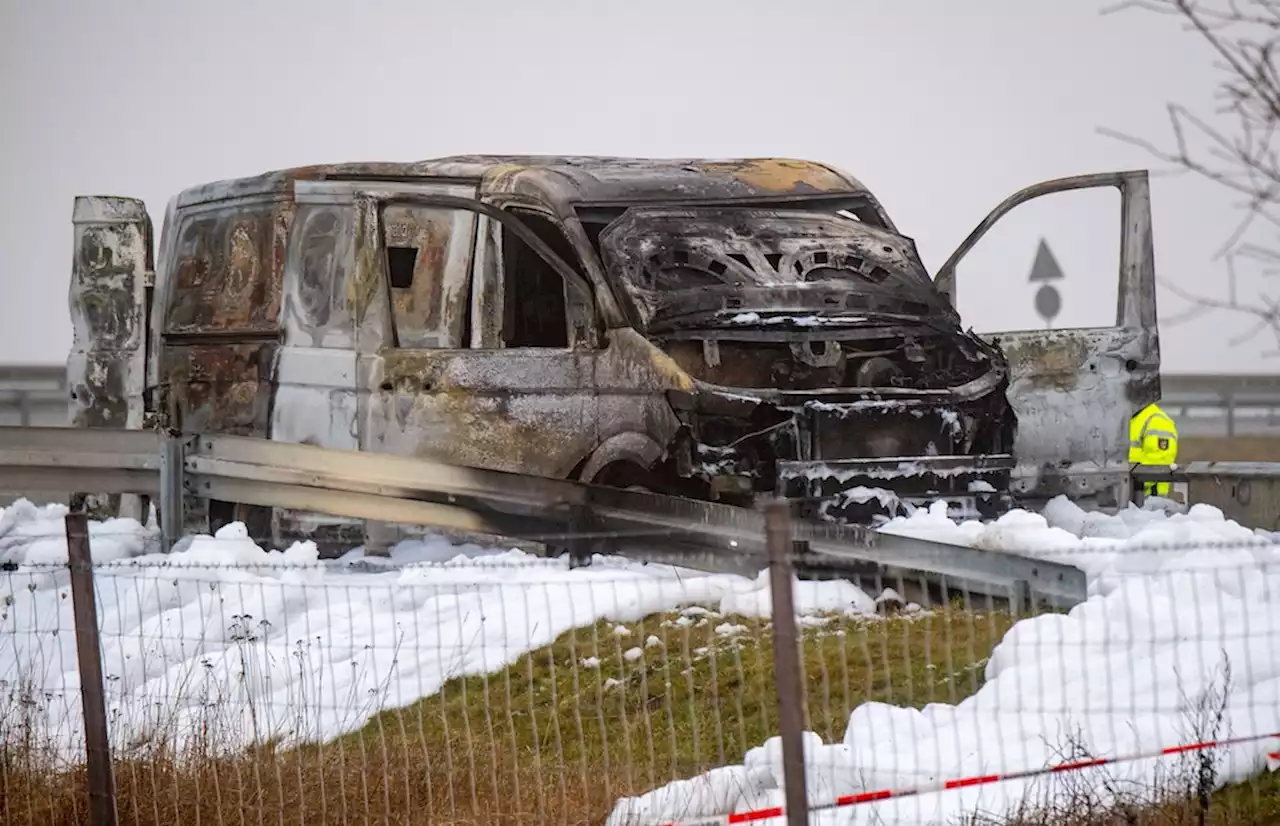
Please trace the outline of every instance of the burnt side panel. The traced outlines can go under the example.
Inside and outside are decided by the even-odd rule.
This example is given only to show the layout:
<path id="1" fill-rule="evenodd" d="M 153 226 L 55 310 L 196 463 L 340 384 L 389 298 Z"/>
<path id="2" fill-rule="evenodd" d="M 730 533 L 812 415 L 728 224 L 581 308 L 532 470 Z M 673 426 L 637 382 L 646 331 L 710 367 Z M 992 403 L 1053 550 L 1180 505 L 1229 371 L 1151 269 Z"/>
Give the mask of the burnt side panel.
<path id="1" fill-rule="evenodd" d="M 231 203 L 221 208 L 181 216 L 169 272 L 160 372 L 164 386 L 164 411 L 171 427 L 185 431 L 268 437 L 280 328 L 281 291 L 288 236 L 294 214 L 292 202 Z"/>
<path id="2" fill-rule="evenodd" d="M 296 209 L 292 201 L 272 200 L 241 200 L 179 214 L 171 259 L 167 261 L 166 303 L 159 368 L 163 416 L 170 428 L 190 433 L 225 434 L 269 438 L 280 337 L 283 275 L 288 239 Z M 187 530 L 212 531 L 229 521 L 244 521 L 255 541 L 270 542 L 269 510 L 191 498 L 187 501 Z"/>
<path id="3" fill-rule="evenodd" d="M 166 347 L 161 367 L 170 384 L 170 403 L 178 427 L 185 432 L 215 433 L 265 438 L 269 435 L 273 366 L 278 348 L 275 342 L 177 346 Z"/>
<path id="4" fill-rule="evenodd" d="M 181 221 L 170 271 L 169 303 L 165 321 L 165 335 L 252 334 L 274 336 L 279 330 L 282 278 L 288 235 L 294 212 L 292 203 L 271 202 L 252 204 L 234 204 L 222 209 L 187 216 Z"/>

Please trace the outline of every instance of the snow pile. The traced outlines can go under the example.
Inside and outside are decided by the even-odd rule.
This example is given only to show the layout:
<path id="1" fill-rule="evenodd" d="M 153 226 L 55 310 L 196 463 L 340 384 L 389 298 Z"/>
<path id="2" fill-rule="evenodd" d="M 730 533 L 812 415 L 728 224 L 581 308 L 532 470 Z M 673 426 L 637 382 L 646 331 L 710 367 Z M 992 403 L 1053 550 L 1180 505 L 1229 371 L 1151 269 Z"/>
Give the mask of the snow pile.
<path id="1" fill-rule="evenodd" d="M 66 505 L 51 504 L 40 507 L 23 498 L 8 508 L 0 509 L 0 564 L 54 565 L 67 563 L 68 553 L 63 519 L 70 510 Z M 134 519 L 112 519 L 104 523 L 91 521 L 89 525 L 91 539 L 90 554 L 95 563 L 104 563 L 136 556 L 157 546 L 158 532 L 153 528 L 145 528 Z"/>
<path id="2" fill-rule="evenodd" d="M 989 524 L 949 522 L 943 504 L 888 524 L 891 532 L 1069 562 L 1087 571 L 1091 597 L 1065 615 L 1045 615 L 1017 622 L 996 648 L 985 669 L 986 683 L 975 695 L 956 705 L 931 704 L 920 710 L 867 702 L 853 710 L 842 742 L 825 745 L 817 734 L 806 733 L 805 760 L 809 801 L 828 804 L 838 796 L 882 789 L 907 789 L 952 779 L 1036 769 L 1082 757 L 1123 757 L 1202 740 L 1280 732 L 1280 551 L 1268 538 L 1228 520 L 1215 508 L 1196 504 L 1185 515 L 1134 507 L 1113 516 L 1085 513 L 1065 499 L 1057 499 L 1040 515 L 1017 510 Z M 828 824 L 951 824 L 979 812 L 1000 816 L 1025 803 L 1061 802 L 1069 789 L 1084 785 L 1104 797 L 1108 788 L 1140 793 L 1180 770 L 1178 760 L 1197 760 L 1191 756 L 1136 760 L 1067 774 L 967 787 L 813 813 L 813 822 Z M 743 765 L 724 767 L 617 803 L 608 826 L 633 826 L 783 805 L 780 741 L 776 737 L 746 754 Z M 1265 769 L 1274 741 L 1260 740 L 1210 752 L 1220 783 L 1240 781 Z"/>
<path id="3" fill-rule="evenodd" d="M 631 623 L 651 614 L 697 604 L 732 613 L 768 618 L 771 608 L 767 575 L 752 579 L 597 557 L 592 567 L 569 571 L 567 560 L 543 560 L 515 550 L 452 545 L 442 538 L 400 543 L 390 560 L 367 558 L 358 549 L 335 561 L 321 561 L 312 542 L 269 553 L 248 539 L 243 524 L 235 523 L 210 536 L 186 537 L 168 556 L 155 553 L 155 532 L 129 519 L 90 524 L 92 555 L 105 565 L 95 571 L 112 737 L 119 744 L 186 740 L 216 728 L 220 747 L 235 748 L 270 736 L 283 740 L 330 738 L 359 727 L 381 708 L 402 706 L 435 693 L 452 677 L 493 673 L 569 630 L 605 619 Z M 0 574 L 0 703 L 8 703 L 16 692 L 44 698 L 41 723 L 69 757 L 80 755 L 82 723 L 69 576 L 65 567 L 64 506 L 37 508 L 24 500 L 0 514 L 0 554 L 13 571 Z M 874 615 L 875 601 L 848 582 L 797 582 L 797 610 Z"/>
<path id="4" fill-rule="evenodd" d="M 880 529 L 884 532 L 989 550 L 1008 552 L 1067 564 L 1083 569 L 1089 578 L 1091 595 L 1111 593 L 1124 579 L 1143 574 L 1157 574 L 1168 566 L 1183 567 L 1198 559 L 1198 564 L 1212 566 L 1261 563 L 1274 559 L 1274 540 L 1268 532 L 1246 528 L 1224 517 L 1220 509 L 1204 504 L 1193 505 L 1187 513 L 1169 512 L 1163 500 L 1153 500 L 1142 508 L 1131 505 L 1114 515 L 1085 511 L 1062 495 L 1050 501 L 1041 515 L 1016 509 L 989 523 L 968 521 L 956 524 L 947 517 L 945 503 L 934 503 L 928 510 L 920 509 L 908 517 L 896 517 Z"/>

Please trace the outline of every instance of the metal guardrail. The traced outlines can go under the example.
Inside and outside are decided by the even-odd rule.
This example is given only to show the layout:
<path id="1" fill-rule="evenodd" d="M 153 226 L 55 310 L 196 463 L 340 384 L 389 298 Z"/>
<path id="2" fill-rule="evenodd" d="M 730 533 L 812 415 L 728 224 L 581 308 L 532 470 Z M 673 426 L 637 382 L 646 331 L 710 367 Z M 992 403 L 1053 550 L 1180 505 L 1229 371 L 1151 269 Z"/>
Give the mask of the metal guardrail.
<path id="1" fill-rule="evenodd" d="M 1280 436 L 1280 375 L 1236 375 L 1176 374 L 1162 376 L 1161 406 L 1175 419 L 1181 436 L 1223 437 L 1250 436 Z"/>
<path id="2" fill-rule="evenodd" d="M 596 543 L 582 555 L 597 551 L 712 570 L 753 575 L 768 564 L 763 513 L 657 494 L 587 485 L 569 481 L 455 466 L 393 455 L 336 450 L 236 436 L 201 436 L 167 440 L 150 431 L 0 427 L 0 477 L 7 488 L 86 490 L 107 493 L 138 493 L 156 496 L 165 547 L 171 547 L 176 526 L 182 526 L 186 495 L 406 525 L 428 525 L 535 540 L 588 533 Z M 941 583 L 950 588 L 1006 598 L 1024 588 L 1049 603 L 1066 607 L 1086 598 L 1085 573 L 1070 565 L 881 533 L 867 528 L 797 521 L 794 536 L 813 568 Z"/>
<path id="3" fill-rule="evenodd" d="M 65 426 L 69 424 L 69 401 L 66 370 L 63 365 L 0 365 L 0 425 L 43 426 Z"/>
<path id="4" fill-rule="evenodd" d="M 156 432 L 131 430 L 98 430 L 61 427 L 25 427 L 3 426 L 0 430 L 0 482 L 7 491 L 57 492 L 83 490 L 88 484 L 94 491 L 108 494 L 137 493 L 155 496 L 160 494 L 161 438 Z"/>
<path id="5" fill-rule="evenodd" d="M 650 548 L 649 558 L 726 569 L 746 569 L 763 557 L 763 548 L 753 549 L 749 537 L 764 529 L 738 508 L 716 513 L 716 523 L 694 531 L 694 523 L 707 515 L 680 512 L 682 500 L 640 502 L 641 494 L 606 490 L 587 496 L 575 483 L 438 465 L 385 455 L 352 453 L 234 437 L 205 438 L 174 454 L 154 432 L 67 429 L 66 370 L 60 365 L 13 365 L 0 367 L 0 489 L 21 493 L 63 493 L 91 487 L 102 494 L 139 493 L 157 498 L 174 525 L 174 497 L 165 493 L 168 478 L 197 496 L 388 522 L 517 533 L 562 531 L 567 521 L 582 522 L 582 507 L 615 526 L 653 527 L 656 519 L 673 532 L 667 555 Z M 964 548 L 847 529 L 840 536 L 808 536 L 813 554 L 888 568 L 923 570 L 956 581 L 976 572 L 971 590 L 1030 579 L 1065 596 L 1083 590 L 1083 581 L 1044 582 L 1046 569 Z M 1162 376 L 1162 405 L 1175 417 L 1183 436 L 1280 435 L 1280 375 L 1181 375 Z M 1179 483 L 1197 479 L 1189 500 L 1216 504 L 1231 518 L 1280 531 L 1280 492 L 1273 497 L 1270 483 L 1248 477 L 1241 463 L 1194 463 L 1176 473 Z M 732 523 L 738 546 L 730 549 L 711 533 L 729 534 Z M 1160 471 L 1144 470 L 1145 477 L 1156 478 Z M 574 521 L 565 514 L 577 507 Z"/>
<path id="6" fill-rule="evenodd" d="M 1140 490 L 1140 482 L 1167 482 L 1186 487 L 1188 501 L 1216 506 L 1229 518 L 1245 525 L 1270 531 L 1280 531 L 1280 463 L 1224 461 L 1197 461 L 1184 466 L 1164 467 L 1135 467 L 1132 472 L 1135 492 Z"/>

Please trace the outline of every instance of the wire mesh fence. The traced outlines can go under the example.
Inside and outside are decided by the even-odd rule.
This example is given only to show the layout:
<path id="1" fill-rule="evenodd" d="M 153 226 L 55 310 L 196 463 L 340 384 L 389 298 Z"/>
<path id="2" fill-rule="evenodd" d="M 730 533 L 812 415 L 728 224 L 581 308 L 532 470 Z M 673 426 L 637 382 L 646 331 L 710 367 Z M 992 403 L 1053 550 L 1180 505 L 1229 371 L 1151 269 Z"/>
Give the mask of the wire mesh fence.
<path id="1" fill-rule="evenodd" d="M 675 822 L 742 822 L 786 818 L 781 733 L 788 708 L 802 711 L 808 819 L 836 823 L 1275 823 L 1280 815 L 1280 785 L 1267 765 L 1280 740 L 1280 557 L 1270 539 L 1203 514 L 1130 516 L 1127 536 L 1098 516 L 1052 528 L 1026 514 L 969 533 L 969 543 L 1072 562 L 1089 572 L 1092 598 L 1069 611 L 1027 611 L 1024 601 L 904 580 L 789 579 L 795 611 L 776 614 L 767 570 L 753 578 L 597 557 L 590 567 L 571 569 L 567 559 L 430 538 L 400 543 L 386 559 L 354 552 L 324 561 L 306 544 L 269 554 L 237 525 L 158 555 L 152 529 L 124 519 L 89 526 L 101 686 L 83 679 L 72 573 L 60 510 L 8 510 L 0 522 L 0 810 L 6 824 L 82 823 L 90 820 L 95 784 L 86 767 L 85 691 L 99 693 L 106 721 L 115 818 L 123 824 L 530 823 L 653 826 Z M 775 641 L 796 637 L 798 680 L 780 679 Z"/>

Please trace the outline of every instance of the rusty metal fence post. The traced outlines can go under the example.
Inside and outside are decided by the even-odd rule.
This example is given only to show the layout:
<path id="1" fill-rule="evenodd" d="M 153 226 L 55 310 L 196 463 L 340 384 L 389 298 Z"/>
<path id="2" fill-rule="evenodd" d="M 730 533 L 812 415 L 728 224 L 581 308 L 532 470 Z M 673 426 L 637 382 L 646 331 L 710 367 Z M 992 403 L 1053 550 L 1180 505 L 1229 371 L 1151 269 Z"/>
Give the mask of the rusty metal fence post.
<path id="1" fill-rule="evenodd" d="M 105 703 L 103 673 L 87 519 L 85 513 L 70 513 L 65 520 L 78 665 L 83 709 L 90 810 L 90 823 L 94 826 L 117 826 L 117 813 Z"/>
<path id="2" fill-rule="evenodd" d="M 794 606 L 791 516 L 787 501 L 777 500 L 766 506 L 766 541 L 770 559 L 770 580 L 772 603 L 772 629 L 776 684 L 778 695 L 786 812 L 788 826 L 806 826 L 808 819 L 803 737 L 804 725 L 804 690 L 800 670 L 798 633 Z"/>

